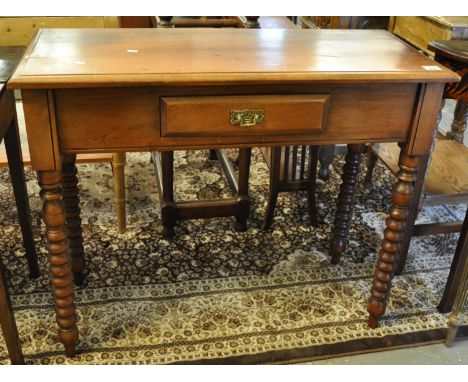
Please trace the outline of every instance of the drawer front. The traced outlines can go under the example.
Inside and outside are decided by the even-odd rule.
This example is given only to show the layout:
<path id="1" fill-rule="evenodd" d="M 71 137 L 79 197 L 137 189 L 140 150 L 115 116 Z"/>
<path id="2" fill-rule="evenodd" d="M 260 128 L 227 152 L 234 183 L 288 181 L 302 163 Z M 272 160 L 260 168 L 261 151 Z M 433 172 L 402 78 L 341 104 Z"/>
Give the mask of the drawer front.
<path id="1" fill-rule="evenodd" d="M 275 95 L 229 96 L 175 97 L 161 97 L 161 137 L 196 136 L 210 136 L 214 137 L 229 136 L 269 135 L 288 134 L 318 134 L 323 133 L 326 127 L 329 99 L 329 94 L 316 94 L 312 95 Z"/>

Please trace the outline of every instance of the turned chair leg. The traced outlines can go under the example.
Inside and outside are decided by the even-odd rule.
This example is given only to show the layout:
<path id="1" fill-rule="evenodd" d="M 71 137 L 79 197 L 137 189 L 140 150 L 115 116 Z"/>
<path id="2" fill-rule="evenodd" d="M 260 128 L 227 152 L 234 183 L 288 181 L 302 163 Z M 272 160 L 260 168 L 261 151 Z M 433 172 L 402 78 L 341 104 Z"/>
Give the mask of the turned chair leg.
<path id="1" fill-rule="evenodd" d="M 280 173 L 281 165 L 281 155 L 282 147 L 271 147 L 270 180 L 268 202 L 265 214 L 263 225 L 263 229 L 266 230 L 270 228 L 273 222 L 274 214 L 275 209 L 279 192 Z"/>
<path id="2" fill-rule="evenodd" d="M 125 192 L 125 152 L 113 153 L 112 166 L 113 170 L 114 186 L 114 197 L 116 206 L 117 216 L 118 229 L 121 234 L 126 232 L 126 215 Z"/>
<path id="3" fill-rule="evenodd" d="M 23 162 L 17 122 L 16 118 L 14 118 L 4 138 L 10 174 L 17 210 L 28 265 L 31 278 L 36 278 L 40 275 L 32 227 L 28 195 L 27 193 Z"/>

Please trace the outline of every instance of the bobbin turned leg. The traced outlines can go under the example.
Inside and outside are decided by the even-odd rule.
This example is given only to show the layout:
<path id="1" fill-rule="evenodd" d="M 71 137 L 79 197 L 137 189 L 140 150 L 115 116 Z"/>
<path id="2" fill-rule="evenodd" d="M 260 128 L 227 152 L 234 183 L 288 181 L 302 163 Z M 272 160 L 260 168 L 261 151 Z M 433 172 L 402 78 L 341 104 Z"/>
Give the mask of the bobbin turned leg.
<path id="1" fill-rule="evenodd" d="M 78 192 L 78 185 L 77 168 L 75 164 L 76 159 L 76 155 L 65 155 L 63 158 L 62 172 L 63 180 L 63 200 L 66 212 L 66 226 L 68 231 L 68 235 L 74 280 L 76 285 L 82 285 L 84 279 L 84 275 L 83 271 L 85 266 L 83 240 L 82 233 L 79 201 Z"/>
<path id="2" fill-rule="evenodd" d="M 397 175 L 398 180 L 392 191 L 392 203 L 386 221 L 386 228 L 384 231 L 384 239 L 382 240 L 371 290 L 371 297 L 367 307 L 369 314 L 369 327 L 374 328 L 378 326 L 378 320 L 385 312 L 387 300 L 399 255 L 400 245 L 407 221 L 409 207 L 413 195 L 414 183 L 416 181 L 419 162 L 418 157 L 405 154 L 403 150 L 400 152 L 399 164 L 400 169 Z"/>
<path id="3" fill-rule="evenodd" d="M 362 154 L 365 150 L 366 144 L 348 144 L 348 153 L 346 154 L 341 186 L 338 198 L 336 214 L 333 231 L 333 237 L 330 250 L 332 259 L 331 260 L 332 264 L 339 264 L 342 253 L 346 250 L 347 244 L 347 238 L 352 216 L 353 205 L 355 190 L 357 186 L 361 160 L 362 160 Z"/>
<path id="4" fill-rule="evenodd" d="M 66 218 L 65 206 L 62 198 L 63 194 L 62 190 L 61 171 L 39 171 L 38 176 L 43 204 L 42 211 L 42 218 L 46 227 L 46 237 L 48 253 L 49 269 L 53 293 L 58 331 L 60 341 L 64 344 L 66 355 L 72 357 L 75 353 L 75 347 L 79 337 L 78 330 L 76 323 L 76 317 L 74 299 L 74 289 L 69 241 L 67 237 L 67 229 L 65 224 Z"/>
<path id="5" fill-rule="evenodd" d="M 164 238 L 171 238 L 175 236 L 175 227 L 177 216 L 177 208 L 173 194 L 173 163 L 174 151 L 169 151 L 167 152 L 161 152 L 162 186 L 162 197 L 161 214 L 163 227 L 163 231 L 162 233 Z"/>
<path id="6" fill-rule="evenodd" d="M 249 215 L 250 207 L 250 199 L 248 193 L 248 185 L 250 168 L 251 154 L 251 148 L 240 148 L 239 151 L 239 164 L 238 169 L 239 173 L 238 190 L 236 213 L 236 222 L 235 229 L 238 231 L 247 231 L 247 220 Z"/>

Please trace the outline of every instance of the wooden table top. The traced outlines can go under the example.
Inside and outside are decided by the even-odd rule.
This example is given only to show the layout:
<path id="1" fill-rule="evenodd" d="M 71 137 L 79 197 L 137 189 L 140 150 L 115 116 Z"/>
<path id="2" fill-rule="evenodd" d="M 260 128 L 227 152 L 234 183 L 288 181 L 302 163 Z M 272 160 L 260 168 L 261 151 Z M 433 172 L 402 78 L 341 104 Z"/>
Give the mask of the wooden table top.
<path id="1" fill-rule="evenodd" d="M 242 84 L 325 82 L 454 82 L 460 80 L 457 75 L 413 49 L 386 31 L 372 30 L 299 30 L 277 29 L 183 29 L 44 29 L 39 31 L 9 83 L 11 88 L 68 88 L 108 86 Z"/>
<path id="2" fill-rule="evenodd" d="M 5 83 L 9 79 L 13 72 L 16 66 L 19 62 L 25 50 L 25 47 L 15 46 L 8 46 L 6 47 L 0 47 L 0 83 Z"/>

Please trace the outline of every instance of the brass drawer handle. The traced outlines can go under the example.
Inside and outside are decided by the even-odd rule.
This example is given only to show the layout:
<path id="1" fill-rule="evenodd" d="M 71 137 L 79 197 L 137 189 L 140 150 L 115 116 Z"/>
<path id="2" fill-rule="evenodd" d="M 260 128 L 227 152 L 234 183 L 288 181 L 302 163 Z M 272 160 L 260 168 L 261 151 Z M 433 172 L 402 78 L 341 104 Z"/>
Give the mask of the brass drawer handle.
<path id="1" fill-rule="evenodd" d="M 259 124 L 263 123 L 264 119 L 264 110 L 254 110 L 246 109 L 244 110 L 231 110 L 231 114 L 230 123 L 234 125 L 238 124 L 242 127 L 247 126 L 253 126 L 259 123 Z"/>

